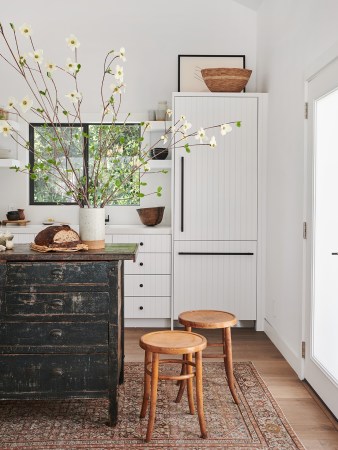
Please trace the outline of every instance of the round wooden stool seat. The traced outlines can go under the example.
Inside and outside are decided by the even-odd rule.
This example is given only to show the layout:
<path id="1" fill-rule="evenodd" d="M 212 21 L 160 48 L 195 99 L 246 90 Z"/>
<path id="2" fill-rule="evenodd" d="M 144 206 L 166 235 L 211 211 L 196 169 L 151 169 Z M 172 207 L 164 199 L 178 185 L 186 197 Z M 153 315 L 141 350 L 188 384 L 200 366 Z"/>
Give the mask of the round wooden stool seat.
<path id="1" fill-rule="evenodd" d="M 190 331 L 182 331 L 164 330 L 155 332 L 148 333 L 142 336 L 139 343 L 141 348 L 145 350 L 144 371 L 144 383 L 143 400 L 140 414 L 140 418 L 144 418 L 150 401 L 149 417 L 146 438 L 146 442 L 150 442 L 154 426 L 156 410 L 158 380 L 176 380 L 187 384 L 187 391 L 190 415 L 195 413 L 193 390 L 193 377 L 196 381 L 196 392 L 198 417 L 201 431 L 201 437 L 206 438 L 207 434 L 203 406 L 202 369 L 202 352 L 207 346 L 207 341 L 205 337 Z M 165 363 L 177 363 L 182 365 L 182 369 L 180 374 L 159 374 L 159 365 Z M 169 355 L 182 355 L 182 358 L 160 359 L 160 354 Z M 195 357 L 195 362 L 193 362 L 193 353 Z"/>
<path id="2" fill-rule="evenodd" d="M 191 311 L 187 311 L 180 314 L 178 318 L 180 323 L 187 327 L 198 328 L 212 329 L 225 328 L 234 326 L 237 322 L 236 316 L 228 312 L 213 310 L 195 310 Z"/>
<path id="3" fill-rule="evenodd" d="M 191 328 L 210 329 L 222 329 L 222 342 L 214 343 L 209 343 L 207 347 L 223 347 L 223 353 L 204 353 L 203 358 L 223 358 L 225 369 L 228 381 L 229 388 L 235 403 L 238 404 L 239 400 L 235 388 L 235 382 L 233 373 L 232 354 L 231 327 L 237 324 L 237 319 L 235 315 L 229 312 L 214 310 L 192 310 L 180 313 L 178 317 L 178 322 L 185 326 L 186 331 L 191 332 Z M 177 401 L 181 401 L 185 386 L 185 380 L 179 381 L 180 389 L 177 397 Z M 182 366 L 181 374 L 185 374 L 185 366 Z"/>
<path id="4" fill-rule="evenodd" d="M 145 335 L 140 338 L 140 347 L 145 350 L 151 351 L 152 353 L 171 354 L 188 354 L 198 352 L 203 350 L 207 347 L 207 342 L 206 338 L 196 333 L 181 331 L 174 331 L 167 330 L 163 331 L 152 332 Z"/>

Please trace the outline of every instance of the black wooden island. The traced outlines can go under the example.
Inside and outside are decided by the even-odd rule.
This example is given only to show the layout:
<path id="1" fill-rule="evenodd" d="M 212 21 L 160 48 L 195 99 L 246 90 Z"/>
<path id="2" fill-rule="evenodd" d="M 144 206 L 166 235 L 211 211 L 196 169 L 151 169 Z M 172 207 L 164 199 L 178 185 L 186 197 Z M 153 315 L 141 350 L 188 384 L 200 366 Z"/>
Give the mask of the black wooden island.
<path id="1" fill-rule="evenodd" d="M 124 335 L 123 316 L 123 260 L 136 260 L 137 244 L 110 244 L 103 250 L 93 250 L 71 253 L 38 253 L 30 250 L 29 245 L 19 244 L 12 250 L 0 253 L 0 399 L 80 398 L 109 397 L 109 425 L 116 425 L 118 410 L 117 406 L 118 384 L 123 382 Z"/>

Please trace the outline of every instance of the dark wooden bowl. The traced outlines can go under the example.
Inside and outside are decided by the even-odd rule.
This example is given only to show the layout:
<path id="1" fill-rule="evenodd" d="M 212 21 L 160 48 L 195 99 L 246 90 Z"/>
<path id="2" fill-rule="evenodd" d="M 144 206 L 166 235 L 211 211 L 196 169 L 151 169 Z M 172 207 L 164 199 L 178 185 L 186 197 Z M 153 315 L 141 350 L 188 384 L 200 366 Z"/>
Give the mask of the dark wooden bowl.
<path id="1" fill-rule="evenodd" d="M 143 224 L 147 226 L 153 226 L 157 225 L 162 222 L 165 207 L 151 207 L 147 208 L 141 208 L 137 209 L 140 219 Z"/>
<path id="2" fill-rule="evenodd" d="M 164 160 L 167 158 L 168 154 L 168 149 L 166 148 L 153 148 L 151 151 L 151 155 L 152 159 L 159 160 Z"/>
<path id="3" fill-rule="evenodd" d="M 11 221 L 15 221 L 20 219 L 19 212 L 17 211 L 8 211 L 6 215 L 8 220 Z"/>

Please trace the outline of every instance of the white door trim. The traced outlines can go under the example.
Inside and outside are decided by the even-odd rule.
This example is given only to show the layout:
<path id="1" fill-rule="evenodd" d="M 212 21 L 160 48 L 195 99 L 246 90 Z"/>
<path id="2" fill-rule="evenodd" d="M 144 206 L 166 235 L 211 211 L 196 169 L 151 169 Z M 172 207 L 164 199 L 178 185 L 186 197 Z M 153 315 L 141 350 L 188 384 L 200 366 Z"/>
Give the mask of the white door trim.
<path id="1" fill-rule="evenodd" d="M 310 314 L 312 306 L 307 304 L 312 298 L 309 291 L 309 286 L 312 279 L 313 238 L 312 235 L 313 231 L 310 229 L 308 235 L 308 240 L 303 240 L 303 282 L 302 305 L 302 340 L 312 345 L 311 342 L 312 324 L 308 322 L 313 320 Z M 335 403 L 331 400 L 337 396 L 337 385 L 327 373 L 318 363 L 314 363 L 309 367 L 312 349 L 307 347 L 306 352 L 306 359 L 302 359 L 301 365 L 302 369 L 301 379 L 307 378 L 315 389 L 317 384 L 318 391 L 324 402 L 329 405 L 337 416 Z M 314 209 L 314 199 L 309 190 L 313 192 L 314 174 L 314 151 L 313 147 L 314 143 L 309 135 L 311 131 L 311 125 L 314 126 L 314 119 L 307 121 L 305 118 L 304 133 L 304 216 L 304 220 L 313 227 Z M 338 58 L 338 43 L 322 56 L 312 67 L 312 72 L 308 72 L 305 82 L 305 102 L 311 100 L 310 87 L 310 82 L 318 83 L 318 80 L 314 81 L 330 64 L 337 64 Z M 314 114 L 311 101 L 308 108 L 310 112 L 310 120 Z M 323 387 L 321 394 L 319 387 Z M 323 81 L 319 78 L 319 82 Z M 326 380 L 329 380 L 327 384 Z"/>
<path id="2" fill-rule="evenodd" d="M 338 40 L 328 50 L 318 57 L 309 65 L 305 71 L 304 94 L 304 113 L 305 111 L 305 104 L 308 103 L 308 92 L 309 82 L 315 78 L 317 74 L 321 71 L 328 65 L 338 58 Z M 304 115 L 304 157 L 303 202 L 303 221 L 308 223 L 309 219 L 309 214 L 307 206 L 308 184 L 308 143 L 308 122 Z M 305 341 L 306 329 L 306 288 L 307 248 L 307 241 L 303 238 L 303 265 L 302 296 L 302 341 Z M 304 379 L 304 373 L 305 361 L 302 357 L 301 366 L 300 379 Z"/>

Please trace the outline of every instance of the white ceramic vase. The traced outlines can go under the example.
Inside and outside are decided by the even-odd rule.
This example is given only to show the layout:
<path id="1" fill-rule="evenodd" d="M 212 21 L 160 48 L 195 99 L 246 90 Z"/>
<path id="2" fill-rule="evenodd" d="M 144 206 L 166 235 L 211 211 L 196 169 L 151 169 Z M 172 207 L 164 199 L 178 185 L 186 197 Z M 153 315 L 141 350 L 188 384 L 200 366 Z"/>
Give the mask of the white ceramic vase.
<path id="1" fill-rule="evenodd" d="M 105 208 L 91 208 L 85 207 L 79 209 L 79 230 L 80 238 L 83 243 L 87 244 L 89 249 L 101 249 L 105 248 Z"/>

